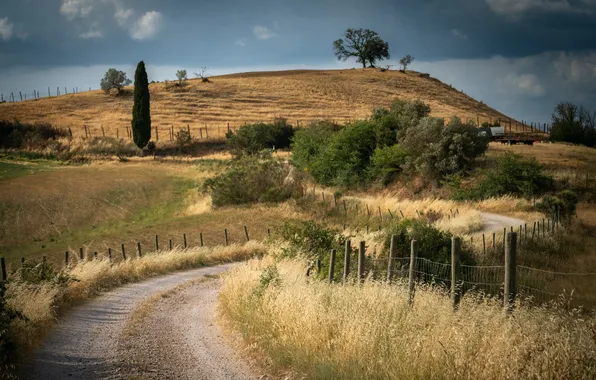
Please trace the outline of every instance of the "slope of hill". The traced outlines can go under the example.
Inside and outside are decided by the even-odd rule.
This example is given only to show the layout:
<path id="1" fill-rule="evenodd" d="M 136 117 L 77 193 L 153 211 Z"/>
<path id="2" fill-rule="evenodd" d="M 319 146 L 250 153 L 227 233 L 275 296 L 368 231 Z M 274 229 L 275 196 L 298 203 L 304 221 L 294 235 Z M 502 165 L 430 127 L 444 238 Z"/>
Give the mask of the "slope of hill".
<path id="1" fill-rule="evenodd" d="M 189 80 L 185 86 L 176 86 L 172 83 L 155 83 L 150 85 L 152 100 L 152 125 L 162 130 L 162 139 L 172 125 L 176 128 L 189 125 L 192 130 L 209 127 L 211 137 L 222 136 L 226 125 L 237 126 L 245 123 L 267 121 L 277 116 L 288 118 L 294 125 L 298 119 L 301 124 L 318 119 L 330 119 L 340 122 L 367 117 L 374 106 L 387 106 L 395 99 L 419 99 L 431 104 L 433 116 L 448 118 L 454 116 L 481 122 L 499 118 L 506 119 L 505 115 L 433 78 L 427 78 L 414 71 L 404 73 L 397 71 L 381 72 L 375 69 L 351 69 L 351 70 L 255 72 L 212 77 L 210 83 L 203 83 L 199 80 Z M 90 127 L 94 135 L 100 134 L 103 126 L 106 135 L 116 135 L 116 128 L 120 128 L 119 135 L 125 136 L 124 129 L 130 126 L 132 103 L 132 92 L 130 88 L 120 96 L 109 96 L 100 91 L 93 91 L 14 103 L 0 104 L 0 119 L 17 119 L 23 122 L 48 122 L 58 126 L 71 127 L 74 133 L 81 133 L 84 124 Z"/>

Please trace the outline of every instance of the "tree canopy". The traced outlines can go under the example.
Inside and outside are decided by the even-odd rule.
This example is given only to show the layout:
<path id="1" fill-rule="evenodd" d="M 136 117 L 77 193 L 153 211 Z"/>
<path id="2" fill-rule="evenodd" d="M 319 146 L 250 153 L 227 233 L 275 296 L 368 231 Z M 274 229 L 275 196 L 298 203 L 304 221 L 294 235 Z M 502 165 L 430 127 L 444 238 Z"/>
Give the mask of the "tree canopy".
<path id="1" fill-rule="evenodd" d="M 132 115 L 132 130 L 134 143 L 141 149 L 145 147 L 149 141 L 151 137 L 150 99 L 147 75 L 144 62 L 139 62 L 135 73 L 134 94 L 134 101 Z"/>
<path id="2" fill-rule="evenodd" d="M 381 39 L 377 33 L 368 29 L 353 29 L 349 28 L 344 34 L 344 39 L 339 39 L 334 42 L 334 51 L 338 60 L 346 60 L 351 57 L 355 57 L 359 63 L 363 64 L 363 68 L 367 68 L 367 62 L 372 68 L 377 61 L 390 58 L 388 43 Z"/>
<path id="3" fill-rule="evenodd" d="M 591 113 L 583 107 L 578 107 L 572 103 L 564 102 L 560 102 L 556 107 L 552 117 L 552 127 L 550 137 L 552 141 L 561 141 L 592 146 L 596 146 L 596 113 Z"/>
<path id="4" fill-rule="evenodd" d="M 116 89 L 118 93 L 121 93 L 124 86 L 130 85 L 132 82 L 129 78 L 128 80 L 126 73 L 122 71 L 119 71 L 111 67 L 105 74 L 103 79 L 100 82 L 100 87 L 104 92 L 109 93 L 112 89 Z"/>

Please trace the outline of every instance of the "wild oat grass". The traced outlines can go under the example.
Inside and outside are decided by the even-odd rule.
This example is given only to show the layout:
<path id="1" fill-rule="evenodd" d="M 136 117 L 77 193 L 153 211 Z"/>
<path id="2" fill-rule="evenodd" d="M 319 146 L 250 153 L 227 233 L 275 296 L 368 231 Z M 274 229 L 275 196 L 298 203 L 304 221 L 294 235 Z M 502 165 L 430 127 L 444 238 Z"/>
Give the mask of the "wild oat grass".
<path id="1" fill-rule="evenodd" d="M 594 318 L 549 309 L 529 308 L 519 304 L 512 316 L 505 316 L 498 302 L 464 297 L 458 312 L 453 312 L 448 297 L 424 288 L 417 289 L 413 307 L 408 307 L 405 287 L 399 284 L 390 286 L 382 283 L 368 282 L 361 286 L 308 281 L 305 275 L 305 263 L 298 261 L 287 261 L 276 264 L 280 279 L 270 282 L 263 291 L 262 269 L 275 264 L 272 259 L 267 258 L 236 269 L 225 276 L 219 307 L 220 314 L 241 332 L 249 344 L 267 356 L 276 369 L 290 367 L 300 376 L 311 379 L 589 379 L 596 377 L 596 348 Z"/>
<path id="2" fill-rule="evenodd" d="M 63 309 L 109 289 L 128 283 L 137 282 L 152 277 L 176 271 L 229 262 L 238 261 L 265 254 L 265 247 L 260 243 L 251 241 L 244 245 L 234 245 L 211 248 L 206 247 L 187 249 L 178 249 L 149 253 L 142 257 L 112 264 L 106 259 L 78 262 L 66 271 L 74 280 L 65 285 L 46 283 L 35 285 L 26 282 L 14 281 L 9 282 L 6 295 L 10 306 L 24 315 L 29 321 L 15 320 L 13 324 L 13 333 L 20 344 L 25 347 L 38 343 L 41 334 L 56 322 L 58 307 Z"/>

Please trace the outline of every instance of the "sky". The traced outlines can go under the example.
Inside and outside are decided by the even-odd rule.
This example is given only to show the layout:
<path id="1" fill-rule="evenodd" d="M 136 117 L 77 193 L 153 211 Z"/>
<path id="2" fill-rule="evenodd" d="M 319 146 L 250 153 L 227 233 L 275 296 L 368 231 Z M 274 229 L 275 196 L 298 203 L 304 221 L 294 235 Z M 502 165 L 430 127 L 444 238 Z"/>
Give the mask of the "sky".
<path id="1" fill-rule="evenodd" d="M 407 53 L 416 57 L 410 69 L 427 73 L 517 119 L 544 123 L 550 121 L 552 111 L 558 102 L 569 101 L 596 112 L 596 0 L 264 0 L 0 0 L 0 91 L 6 99 L 8 93 L 47 93 L 47 87 L 53 95 L 57 88 L 97 89 L 104 73 L 111 67 L 126 71 L 131 79 L 138 61 L 145 60 L 150 80 L 174 79 L 176 70 L 185 69 L 191 74 L 206 66 L 210 75 L 238 72 L 303 68 L 328 69 L 360 67 L 354 60 L 338 61 L 333 54 L 333 43 L 348 28 L 370 28 L 389 43 L 390 59 L 379 64 L 399 68 L 398 60 Z"/>

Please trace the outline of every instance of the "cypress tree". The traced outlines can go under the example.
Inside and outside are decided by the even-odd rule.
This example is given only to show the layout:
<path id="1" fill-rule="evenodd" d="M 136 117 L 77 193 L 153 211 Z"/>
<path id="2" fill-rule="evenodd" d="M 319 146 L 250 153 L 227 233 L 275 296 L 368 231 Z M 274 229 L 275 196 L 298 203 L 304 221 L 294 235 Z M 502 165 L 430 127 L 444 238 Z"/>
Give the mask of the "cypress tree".
<path id="1" fill-rule="evenodd" d="M 134 100 L 132 116 L 132 129 L 134 142 L 138 148 L 142 149 L 147 145 L 151 137 L 150 101 L 150 97 L 148 84 L 148 80 L 144 62 L 139 62 L 135 73 L 134 90 Z"/>

